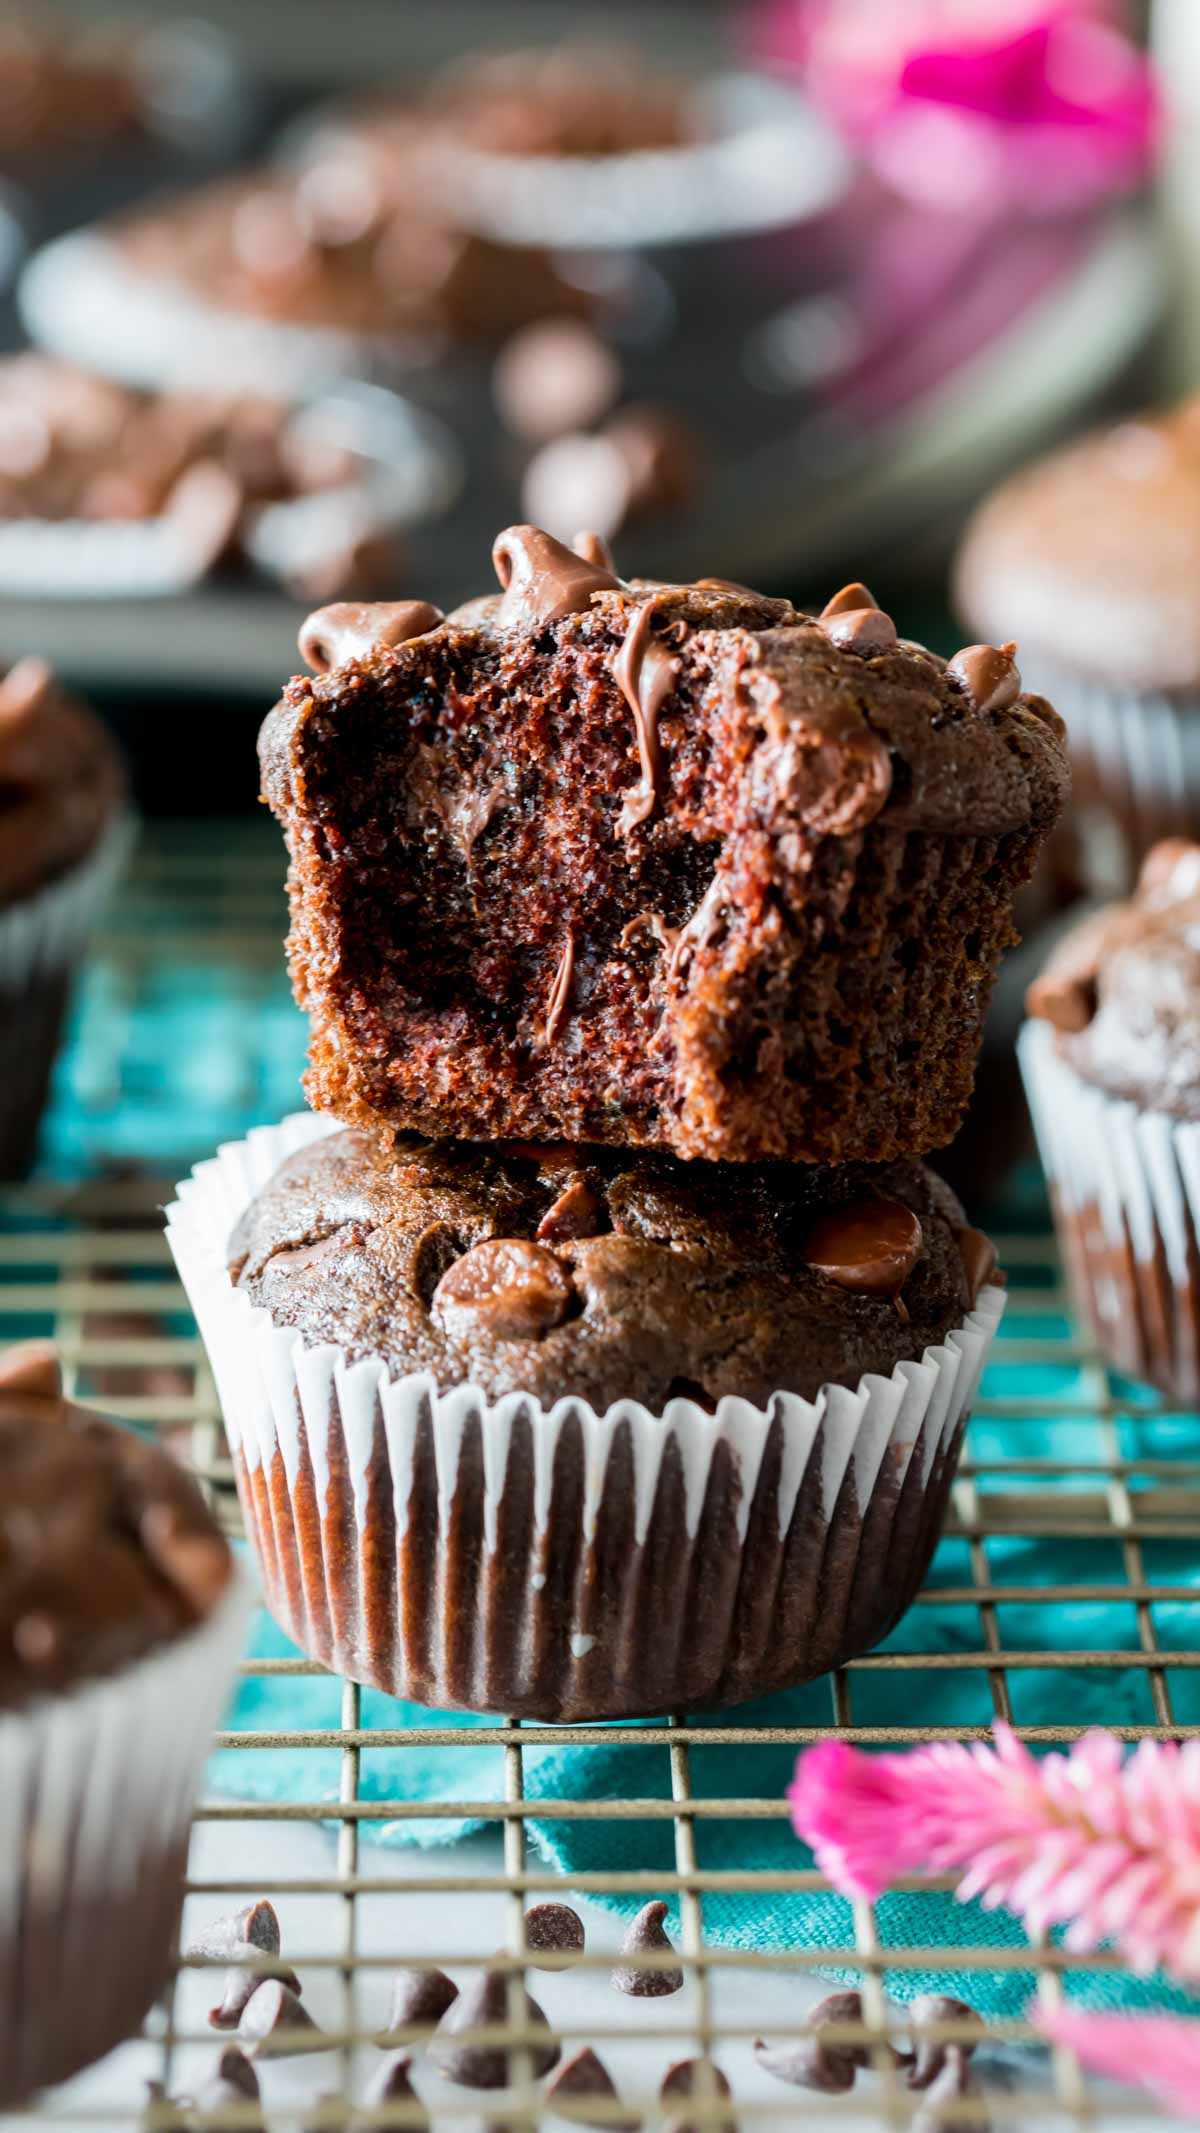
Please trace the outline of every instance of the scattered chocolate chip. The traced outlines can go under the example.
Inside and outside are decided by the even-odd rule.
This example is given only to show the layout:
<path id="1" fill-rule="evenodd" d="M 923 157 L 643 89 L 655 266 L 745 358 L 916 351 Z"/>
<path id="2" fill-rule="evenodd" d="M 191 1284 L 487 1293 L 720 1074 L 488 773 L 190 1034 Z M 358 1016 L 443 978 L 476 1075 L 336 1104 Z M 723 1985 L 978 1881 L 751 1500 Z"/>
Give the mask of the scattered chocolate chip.
<path id="1" fill-rule="evenodd" d="M 46 1340 L 29 1340 L 11 1346 L 0 1355 L 0 1392 L 56 1400 L 62 1397 L 62 1373 L 57 1353 L 52 1343 Z"/>
<path id="2" fill-rule="evenodd" d="M 574 1294 L 569 1270 L 552 1252 L 523 1239 L 492 1239 L 480 1241 L 447 1269 L 435 1288 L 430 1311 L 447 1332 L 469 1336 L 476 1328 L 499 1340 L 538 1339 L 568 1316 Z"/>
<path id="3" fill-rule="evenodd" d="M 26 655 L 14 663 L 0 678 L 0 726 L 13 730 L 33 717 L 43 706 L 56 686 L 53 671 L 44 659 L 36 655 Z"/>
<path id="4" fill-rule="evenodd" d="M 819 2034 L 812 2034 L 787 2045 L 771 2046 L 761 2039 L 756 2039 L 753 2048 L 757 2063 L 769 2074 L 786 2084 L 824 2093 L 838 2093 L 850 2090 L 855 2083 L 857 2060 L 836 2045 L 827 2044 Z"/>
<path id="5" fill-rule="evenodd" d="M 554 1901 L 531 1906 L 524 1915 L 525 1947 L 530 1952 L 531 1966 L 545 1971 L 570 1967 L 585 1951 L 585 1931 L 581 1918 L 568 1906 Z"/>
<path id="6" fill-rule="evenodd" d="M 247 1943 L 244 1951 L 245 1961 L 240 1960 L 226 1971 L 220 2001 L 209 2010 L 208 2021 L 212 2027 L 224 2030 L 237 2029 L 248 2002 L 261 1983 L 269 1979 L 281 1981 L 298 1997 L 302 1994 L 301 1980 L 288 1965 L 264 1962 L 260 1952 Z M 260 1957 L 257 1963 L 252 1960 L 256 1956 Z"/>
<path id="7" fill-rule="evenodd" d="M 352 2121 L 352 2133 L 359 2128 L 365 2133 L 368 2126 L 376 2133 L 404 2133 L 404 2128 L 429 2125 L 429 2115 L 411 2081 L 412 2057 L 407 2051 L 401 2051 L 393 2055 L 373 2076 L 361 2101 L 372 2115 L 368 2119 Z M 404 2113 L 393 2118 L 386 2115 L 386 2107 L 394 2102 L 408 2107 Z"/>
<path id="8" fill-rule="evenodd" d="M 436 2025 L 457 1997 L 459 1987 L 440 1969 L 401 1968 L 394 1979 L 386 2034 L 393 2036 L 412 2027 Z"/>
<path id="9" fill-rule="evenodd" d="M 817 621 L 817 626 L 837 649 L 868 657 L 895 646 L 898 640 L 895 624 L 887 614 L 872 606 L 853 609 L 839 609 L 831 613 L 827 610 Z"/>
<path id="10" fill-rule="evenodd" d="M 213 1960 L 233 1960 L 247 1948 L 277 1957 L 281 1948 L 279 1920 L 272 1904 L 264 1899 L 252 1903 L 235 1913 L 221 1916 L 202 1929 L 184 1948 L 185 1958 L 205 1958 Z"/>
<path id="11" fill-rule="evenodd" d="M 911 2133 L 989 2133 L 990 2120 L 976 2108 L 959 2114 L 952 2107 L 959 2099 L 979 2103 L 984 2092 L 974 2078 L 968 2063 L 969 2046 L 949 2045 L 945 2048 L 945 2062 L 925 2093 L 923 2104 L 912 2120 Z"/>
<path id="12" fill-rule="evenodd" d="M 586 1180 L 580 1176 L 569 1183 L 542 1217 L 537 1227 L 536 1236 L 539 1241 L 563 1241 L 595 1236 L 603 1225 L 603 1201 Z"/>
<path id="13" fill-rule="evenodd" d="M 727 2100 L 732 2096 L 727 2078 L 712 2061 L 702 2058 L 678 2061 L 668 2069 L 660 2088 L 660 2096 L 664 2103 L 676 2097 L 705 2102 L 711 2107 L 718 2099 Z M 716 2116 L 710 2108 L 698 2119 L 672 2118 L 667 2122 L 668 2133 L 737 2133 L 737 2124 L 733 2116 L 724 2117 Z"/>
<path id="14" fill-rule="evenodd" d="M 232 2045 L 224 2048 L 220 2054 L 215 2069 L 206 2084 L 197 2092 L 194 2100 L 197 2107 L 204 2110 L 212 2110 L 226 2104 L 259 2099 L 260 2086 L 254 2067 L 241 2049 Z"/>
<path id="15" fill-rule="evenodd" d="M 203 576 L 229 555 L 236 543 L 246 500 L 242 487 L 225 466 L 214 460 L 198 460 L 178 477 L 165 501 L 164 510 L 196 576 Z"/>
<path id="16" fill-rule="evenodd" d="M 684 1982 L 682 1969 L 677 1966 L 646 1968 L 631 1960 L 614 1966 L 611 1981 L 614 1988 L 630 1996 L 641 1997 L 667 1996 L 681 1990 Z M 673 1945 L 662 1927 L 668 1908 L 665 1902 L 654 1900 L 645 1905 L 631 1923 L 622 1942 L 620 1956 L 630 1958 L 673 1951 Z"/>
<path id="17" fill-rule="evenodd" d="M 691 501 L 702 471 L 704 455 L 700 441 L 689 425 L 669 407 L 650 404 L 627 405 L 609 420 L 601 433 L 604 440 L 616 447 L 627 469 L 630 484 L 629 511 L 632 517 L 652 516 L 681 510 Z"/>
<path id="18" fill-rule="evenodd" d="M 284 1983 L 272 1979 L 259 1984 L 249 1999 L 239 2022 L 238 2035 L 250 2057 L 284 2056 L 327 2049 L 326 2040 L 296 1994 Z"/>
<path id="19" fill-rule="evenodd" d="M 615 351 L 585 321 L 562 318 L 538 321 L 513 335 L 500 351 L 493 370 L 493 392 L 498 412 L 506 428 L 529 443 L 539 444 L 570 431 L 589 429 L 607 414 L 621 390 L 621 366 Z"/>
<path id="20" fill-rule="evenodd" d="M 1011 642 L 1000 648 L 981 644 L 967 646 L 952 657 L 946 666 L 946 678 L 963 692 L 975 710 L 983 715 L 1006 708 L 1013 704 L 1021 693 L 1021 676 L 1014 657 L 1016 646 Z"/>
<path id="21" fill-rule="evenodd" d="M 397 582 L 405 566 L 405 549 L 394 531 L 371 528 L 354 532 L 312 554 L 290 561 L 282 571 L 284 587 L 295 599 L 321 606 L 343 600 L 369 601 Z"/>
<path id="22" fill-rule="evenodd" d="M 807 2027 L 814 2032 L 833 2026 L 848 2027 L 866 2024 L 861 1993 L 851 1989 L 828 1994 L 812 2007 L 807 2018 Z M 831 2047 L 854 2059 L 855 2066 L 866 2067 L 871 2063 L 871 2046 L 865 2037 L 862 2041 L 839 2042 Z"/>
<path id="23" fill-rule="evenodd" d="M 977 2039 L 957 2040 L 952 2044 L 941 2038 L 922 2036 L 921 2031 L 927 2026 L 970 2023 L 979 2024 L 980 2018 L 976 2010 L 963 2000 L 947 1995 L 923 1994 L 915 1997 L 910 2010 L 914 2047 L 912 2059 L 906 2073 L 906 2082 L 910 2089 L 920 2090 L 928 2088 L 942 2072 L 952 2052 L 956 2052 L 965 2061 L 974 2051 Z"/>
<path id="24" fill-rule="evenodd" d="M 556 2115 L 586 2124 L 610 2128 L 615 2133 L 637 2133 L 641 2122 L 636 2115 L 618 2116 L 613 2108 L 621 2103 L 619 2093 L 602 2062 L 591 2047 L 582 2047 L 562 2064 L 544 2091 L 544 2102 Z M 595 2110 L 597 2101 L 608 2109 Z"/>
<path id="25" fill-rule="evenodd" d="M 918 1216 L 901 1202 L 876 1193 L 848 1203 L 818 1219 L 799 1246 L 805 1263 L 840 1287 L 859 1292 L 897 1296 L 921 1255 L 924 1234 Z"/>
<path id="26" fill-rule="evenodd" d="M 510 2055 L 518 2047 L 504 2043 L 458 2042 L 463 2033 L 482 2028 L 509 2027 L 514 2019 L 510 2004 L 509 1975 L 501 1971 L 484 1971 L 463 1988 L 440 2021 L 430 2046 L 430 2061 L 445 2078 L 471 2088 L 500 2088 L 510 2085 Z M 556 2041 L 543 2044 L 530 2041 L 526 2047 L 535 2078 L 542 2078 L 557 2062 L 561 2051 Z M 527 1992 L 523 1993 L 528 2025 L 534 2029 L 550 2027 L 544 2012 Z"/>
<path id="27" fill-rule="evenodd" d="M 426 601 L 411 600 L 395 602 L 340 602 L 318 609 L 305 620 L 297 640 L 303 660 L 316 672 L 323 675 L 350 660 L 365 658 L 375 649 L 394 646 L 429 633 L 445 619 L 441 610 Z"/>

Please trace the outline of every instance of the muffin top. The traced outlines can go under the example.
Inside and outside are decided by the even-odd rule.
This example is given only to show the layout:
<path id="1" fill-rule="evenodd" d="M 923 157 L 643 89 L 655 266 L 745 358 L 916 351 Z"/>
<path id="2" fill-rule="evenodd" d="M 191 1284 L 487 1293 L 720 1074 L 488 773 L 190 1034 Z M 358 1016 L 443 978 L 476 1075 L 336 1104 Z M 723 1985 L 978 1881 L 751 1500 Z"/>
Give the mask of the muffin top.
<path id="1" fill-rule="evenodd" d="M 118 810 L 124 795 L 124 779 L 117 750 L 96 715 L 62 689 L 49 667 L 42 659 L 29 655 L 0 676 L 0 909 L 53 882 L 87 855 Z"/>
<path id="2" fill-rule="evenodd" d="M 995 1264 L 988 1240 L 968 1228 L 951 1190 L 918 1162 L 831 1168 L 718 1164 L 537 1143 L 471 1144 L 400 1136 L 389 1150 L 364 1133 L 343 1130 L 288 1157 L 239 1222 L 229 1243 L 230 1276 L 255 1303 L 314 1343 L 335 1343 L 355 1359 L 379 1355 L 394 1377 L 427 1371 L 443 1392 L 469 1380 L 491 1399 L 522 1391 L 550 1405 L 563 1394 L 586 1398 L 598 1412 L 627 1397 L 658 1411 L 677 1394 L 713 1408 L 728 1393 L 763 1405 L 781 1388 L 812 1398 L 828 1381 L 848 1384 L 921 1354 L 962 1320 Z"/>
<path id="3" fill-rule="evenodd" d="M 1027 994 L 1028 1012 L 1054 1026 L 1059 1051 L 1085 1079 L 1111 1093 L 1184 1119 L 1200 1119 L 1200 844 L 1181 839 L 1162 842 L 1146 856 L 1133 898 L 1091 914 L 1063 940 Z"/>
<path id="4" fill-rule="evenodd" d="M 984 635 L 999 628 L 1016 637 L 1026 655 L 1107 683 L 1136 690 L 1189 690 L 1200 686 L 1200 606 L 1194 592 L 1200 576 L 1200 395 L 1164 414 L 1140 417 L 1097 431 L 1034 463 L 1003 483 L 981 506 L 967 529 L 956 569 L 957 606 L 968 625 Z"/>
<path id="5" fill-rule="evenodd" d="M 195 1484 L 166 1453 L 64 1399 L 56 1360 L 49 1344 L 31 1342 L 0 1355 L 0 1710 L 19 1709 L 43 1695 L 115 1673 L 206 1620 L 229 1582 L 233 1559 Z"/>

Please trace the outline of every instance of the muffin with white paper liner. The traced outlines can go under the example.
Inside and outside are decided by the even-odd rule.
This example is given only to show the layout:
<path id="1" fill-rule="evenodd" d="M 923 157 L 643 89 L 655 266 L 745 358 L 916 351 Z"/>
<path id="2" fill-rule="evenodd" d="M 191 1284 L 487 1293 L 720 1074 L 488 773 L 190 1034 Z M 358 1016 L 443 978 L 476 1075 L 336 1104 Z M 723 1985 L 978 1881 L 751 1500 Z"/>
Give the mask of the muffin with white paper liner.
<path id="1" fill-rule="evenodd" d="M 0 2106 L 15 2105 L 43 2086 L 62 2081 L 131 2035 L 168 1980 L 182 1899 L 192 1811 L 215 1727 L 232 1682 L 248 1609 L 248 1586 L 195 1484 L 162 1449 L 64 1399 L 54 1350 L 32 1341 L 0 1355 L 0 1451 L 4 1512 L 0 1527 L 0 2048 Z"/>
<path id="2" fill-rule="evenodd" d="M 1020 1038 L 1021 1066 L 1075 1301 L 1097 1344 L 1114 1366 L 1190 1406 L 1200 1401 L 1200 843 L 1169 839 L 1147 856 L 1133 897 L 1091 913 L 1062 941 L 1026 995 L 1030 1019 Z"/>
<path id="3" fill-rule="evenodd" d="M 20 1175 L 31 1159 L 65 1020 L 71 983 L 97 918 L 125 860 L 132 836 L 124 773 L 115 744 L 91 709 L 66 694 L 45 662 L 31 655 L 0 675 L 0 1179 Z"/>
<path id="4" fill-rule="evenodd" d="M 1004 1303 L 991 1251 L 942 1182 L 915 1160 L 880 1166 L 732 1166 L 523 1142 L 470 1144 L 401 1137 L 391 1147 L 304 1114 L 225 1147 L 180 1186 L 167 1232 L 218 1381 L 245 1518 L 272 1611 L 305 1651 L 331 1667 L 420 1703 L 574 1721 L 727 1704 L 819 1674 L 879 1641 L 916 1594 L 938 1536 L 968 1410 Z"/>
<path id="5" fill-rule="evenodd" d="M 966 532 L 956 564 L 956 604 L 963 619 L 982 633 L 1002 622 L 1005 637 L 1016 639 L 1027 684 L 1050 697 L 1066 723 L 1074 778 L 1073 822 L 1080 835 L 1083 885 L 1093 894 L 1127 893 L 1147 852 L 1161 839 L 1200 832 L 1200 612 L 1194 594 L 1200 559 L 1200 394 L 1168 410 L 1130 417 L 1066 445 L 1011 476 L 979 507 Z"/>

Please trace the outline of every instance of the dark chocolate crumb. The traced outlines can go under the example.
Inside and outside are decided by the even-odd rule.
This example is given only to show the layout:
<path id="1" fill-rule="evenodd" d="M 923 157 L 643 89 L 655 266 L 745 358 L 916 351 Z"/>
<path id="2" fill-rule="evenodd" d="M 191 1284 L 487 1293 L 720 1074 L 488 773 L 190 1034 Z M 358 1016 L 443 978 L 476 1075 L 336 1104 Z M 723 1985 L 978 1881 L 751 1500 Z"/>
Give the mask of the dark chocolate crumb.
<path id="1" fill-rule="evenodd" d="M 585 1931 L 582 1921 L 570 1907 L 560 1903 L 548 1902 L 533 1906 L 525 1914 L 525 1940 L 532 1967 L 544 1970 L 554 1970 L 571 1966 L 583 1953 L 585 1948 Z"/>
<path id="2" fill-rule="evenodd" d="M 630 1996 L 643 1997 L 667 1996 L 683 1988 L 683 1970 L 676 1966 L 653 1968 L 642 1967 L 636 1959 L 646 1955 L 673 1951 L 673 1946 L 662 1926 L 668 1908 L 665 1902 L 655 1900 L 645 1905 L 632 1922 L 622 1942 L 620 1956 L 632 1959 L 614 1966 L 612 1981 L 614 1988 Z"/>

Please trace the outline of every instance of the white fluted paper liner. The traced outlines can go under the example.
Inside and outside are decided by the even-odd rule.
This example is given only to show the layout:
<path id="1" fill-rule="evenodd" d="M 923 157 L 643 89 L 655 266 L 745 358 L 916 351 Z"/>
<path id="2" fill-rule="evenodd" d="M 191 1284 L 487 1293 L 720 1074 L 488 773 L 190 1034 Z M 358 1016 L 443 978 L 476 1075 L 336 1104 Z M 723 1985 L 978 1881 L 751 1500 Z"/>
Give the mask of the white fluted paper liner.
<path id="1" fill-rule="evenodd" d="M 1155 842 L 1167 836 L 1200 836 L 1200 694 L 1123 690 L 1062 668 L 1033 650 L 1020 654 L 1025 686 L 1046 696 L 1066 721 L 1070 754 L 1079 774 L 1076 808 L 1087 830 L 1085 857 L 1089 893 L 1109 895 L 1128 893 L 1135 882 L 1141 859 Z M 1095 820 L 1097 802 L 1103 819 Z"/>
<path id="2" fill-rule="evenodd" d="M 21 993 L 40 975 L 69 970 L 77 961 L 128 859 L 137 832 L 133 815 L 123 812 L 109 825 L 86 856 L 63 876 L 0 911 L 0 993 Z"/>
<path id="3" fill-rule="evenodd" d="M 0 2105 L 86 2065 L 131 2032 L 166 1981 L 182 1897 L 191 1817 L 214 1733 L 233 1682 L 249 1612 L 252 1580 L 236 1565 L 226 1589 L 206 1621 L 117 1673 L 0 1718 Z"/>
<path id="4" fill-rule="evenodd" d="M 1029 1022 L 1017 1042 L 1021 1069 L 1043 1165 L 1050 1185 L 1060 1237 L 1076 1299 L 1104 1352 L 1126 1373 L 1148 1379 L 1188 1403 L 1200 1398 L 1200 1125 L 1110 1095 L 1088 1082 L 1060 1055 L 1054 1030 L 1045 1022 Z"/>
<path id="5" fill-rule="evenodd" d="M 966 1321 L 922 1357 L 849 1388 L 828 1385 L 813 1403 L 781 1392 L 763 1409 L 727 1396 L 713 1413 L 682 1397 L 657 1416 L 630 1399 L 601 1412 L 570 1396 L 549 1407 L 518 1393 L 492 1403 L 470 1383 L 440 1394 L 429 1375 L 390 1377 L 381 1359 L 353 1362 L 335 1345 L 308 1345 L 231 1283 L 226 1253 L 232 1226 L 286 1157 L 337 1126 L 303 1113 L 223 1148 L 182 1184 L 167 1216 L 168 1237 L 215 1374 L 249 1525 L 258 1541 L 270 1601 L 305 1648 L 417 1700 L 566 1715 L 663 1706 L 637 1683 L 622 1685 L 619 1661 L 656 1632 L 650 1615 L 635 1630 L 629 1604 L 608 1610 L 598 1564 L 626 1548 L 649 1559 L 670 1525 L 678 1589 L 706 1601 L 708 1569 L 727 1586 L 728 1621 L 697 1625 L 694 1645 L 706 1647 L 701 1681 L 680 1680 L 689 1697 L 751 1694 L 726 1647 L 740 1609 L 740 1550 L 761 1572 L 764 1590 L 801 1574 L 788 1558 L 803 1536 L 814 1573 L 835 1518 L 853 1523 L 838 1545 L 852 1556 L 886 1485 L 888 1515 L 922 1530 L 920 1575 L 936 1535 L 922 1525 L 925 1496 L 948 1485 L 960 1433 L 1005 1302 L 1001 1288 L 986 1287 Z M 458 1650 L 464 1625 L 452 1621 L 418 1660 L 395 1621 L 415 1596 L 390 1590 L 376 1558 L 386 1548 L 420 1557 L 431 1583 L 429 1606 L 446 1607 L 458 1557 L 477 1564 L 479 1613 L 504 1618 L 505 1649 Z M 912 1590 L 912 1560 L 877 1567 L 881 1587 L 864 1642 L 876 1641 Z M 856 1615 L 864 1596 L 849 1589 L 847 1560 L 824 1590 L 829 1616 Z M 761 1657 L 794 1680 L 809 1672 L 807 1650 Z M 571 1488 L 563 1488 L 564 1444 L 578 1465 Z M 545 1587 L 555 1565 L 559 1584 L 553 1605 Z"/>

